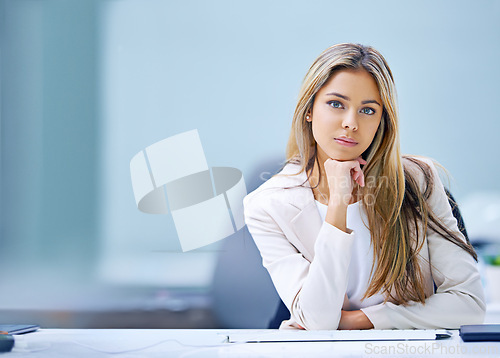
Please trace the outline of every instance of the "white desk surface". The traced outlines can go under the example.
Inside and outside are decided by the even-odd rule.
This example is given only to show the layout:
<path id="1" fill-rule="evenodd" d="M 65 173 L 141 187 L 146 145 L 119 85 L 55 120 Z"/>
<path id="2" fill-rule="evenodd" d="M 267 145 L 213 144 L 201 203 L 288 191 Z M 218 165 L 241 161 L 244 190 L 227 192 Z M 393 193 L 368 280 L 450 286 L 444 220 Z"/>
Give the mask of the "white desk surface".
<path id="1" fill-rule="evenodd" d="M 482 342 L 464 343 L 458 335 L 458 330 L 453 330 L 453 338 L 427 341 L 326 342 L 254 343 L 232 344 L 224 342 L 226 334 L 235 333 L 258 333 L 264 330 L 192 330 L 170 329 L 40 329 L 39 331 L 15 337 L 16 343 L 12 352 L 4 354 L 3 357 L 107 357 L 111 356 L 122 357 L 175 357 L 179 358 L 196 357 L 267 357 L 271 358 L 284 357 L 395 357 L 426 357 L 430 356 L 449 357 L 500 357 L 500 342 Z"/>

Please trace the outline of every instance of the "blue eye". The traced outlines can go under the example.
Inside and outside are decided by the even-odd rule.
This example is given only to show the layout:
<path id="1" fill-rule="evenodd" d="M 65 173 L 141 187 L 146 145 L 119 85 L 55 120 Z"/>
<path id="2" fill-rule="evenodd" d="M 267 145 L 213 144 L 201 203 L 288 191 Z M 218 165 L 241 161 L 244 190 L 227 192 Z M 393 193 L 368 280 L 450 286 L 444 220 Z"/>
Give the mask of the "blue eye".
<path id="1" fill-rule="evenodd" d="M 369 107 L 368 107 L 361 109 L 361 113 L 368 114 L 366 115 L 371 115 L 375 114 L 375 110 Z"/>
<path id="2" fill-rule="evenodd" d="M 342 104 L 338 101 L 329 101 L 328 103 L 331 107 L 336 108 L 343 108 Z"/>

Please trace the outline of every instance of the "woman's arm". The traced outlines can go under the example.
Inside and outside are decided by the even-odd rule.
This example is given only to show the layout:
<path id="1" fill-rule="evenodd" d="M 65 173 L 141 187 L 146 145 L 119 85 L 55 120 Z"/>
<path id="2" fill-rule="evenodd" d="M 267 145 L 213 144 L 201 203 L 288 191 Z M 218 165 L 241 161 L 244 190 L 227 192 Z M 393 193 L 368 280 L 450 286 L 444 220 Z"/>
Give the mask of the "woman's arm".
<path id="1" fill-rule="evenodd" d="M 324 221 L 317 236 L 314 248 L 315 252 L 314 259 L 310 262 L 290 243 L 285 234 L 292 235 L 287 219 L 280 216 L 283 209 L 280 203 L 275 201 L 264 195 L 258 195 L 251 198 L 247 196 L 244 201 L 245 219 L 248 228 L 263 258 L 263 264 L 269 272 L 272 280 L 281 298 L 291 313 L 291 317 L 302 327 L 306 329 L 337 329 L 340 320 L 342 307 L 347 286 L 348 272 L 354 233 L 348 234 L 329 224 Z"/>
<path id="2" fill-rule="evenodd" d="M 348 311 L 342 310 L 341 317 L 338 328 L 340 330 L 355 330 L 370 329 L 374 328 L 372 323 L 364 313 L 364 312 L 360 310 Z"/>
<path id="3" fill-rule="evenodd" d="M 465 251 L 433 231 L 428 229 L 427 235 L 428 249 L 432 275 L 437 288 L 435 293 L 426 299 L 425 304 L 413 302 L 406 306 L 389 303 L 381 304 L 361 309 L 371 321 L 376 329 L 407 328 L 443 328 L 456 329 L 465 324 L 477 324 L 483 322 L 486 308 L 483 289 L 475 260 Z M 456 219 L 454 217 L 445 192 L 434 165 L 430 159 L 421 159 L 430 165 L 434 179 L 433 193 L 428 201 L 436 216 L 440 218 L 446 226 L 454 231 L 459 232 Z"/>

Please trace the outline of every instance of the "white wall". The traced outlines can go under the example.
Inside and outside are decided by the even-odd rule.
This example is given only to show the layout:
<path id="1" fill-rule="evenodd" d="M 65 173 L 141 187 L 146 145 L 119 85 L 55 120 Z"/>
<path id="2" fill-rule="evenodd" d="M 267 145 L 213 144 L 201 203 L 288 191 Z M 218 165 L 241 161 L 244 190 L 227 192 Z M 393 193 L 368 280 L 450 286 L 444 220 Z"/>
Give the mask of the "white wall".
<path id="1" fill-rule="evenodd" d="M 497 160 L 500 117 L 495 105 L 500 95 L 498 59 L 500 55 L 500 1 L 355 1 L 189 1 L 127 0 L 82 2 L 53 0 L 40 1 L 2 1 L 2 9 L 2 118 L 2 234 L 0 246 L 31 254 L 20 257 L 24 267 L 46 267 L 53 250 L 58 256 L 75 257 L 74 264 L 67 260 L 69 281 L 87 280 L 92 286 L 103 272 L 102 262 L 109 263 L 110 253 L 129 255 L 133 251 L 151 263 L 143 282 L 152 285 L 171 283 L 170 270 L 197 260 L 181 251 L 171 218 L 141 214 L 135 207 L 128 169 L 131 156 L 156 141 L 187 130 L 198 129 L 209 165 L 235 167 L 242 170 L 250 191 L 263 181 L 258 177 L 264 166 L 277 167 L 283 157 L 295 102 L 301 80 L 315 57 L 328 46 L 341 42 L 356 42 L 374 46 L 386 57 L 394 73 L 399 94 L 402 152 L 431 156 L 447 167 L 455 180 L 450 187 L 458 201 L 479 188 L 500 190 Z M 202 286 L 208 278 L 199 276 L 199 268 L 181 272 Z M 31 160 L 39 168 L 19 179 L 21 164 Z M 77 211 L 64 209 L 75 192 L 79 194 Z M 83 165 L 61 154 L 69 149 Z M 21 117 L 26 124 L 22 130 L 15 128 Z M 209 254 L 204 267 L 214 269 Z M 137 282 L 136 272 L 130 272 L 129 282 Z M 47 193 L 61 197 L 51 202 Z M 66 184 L 57 184 L 62 175 Z"/>

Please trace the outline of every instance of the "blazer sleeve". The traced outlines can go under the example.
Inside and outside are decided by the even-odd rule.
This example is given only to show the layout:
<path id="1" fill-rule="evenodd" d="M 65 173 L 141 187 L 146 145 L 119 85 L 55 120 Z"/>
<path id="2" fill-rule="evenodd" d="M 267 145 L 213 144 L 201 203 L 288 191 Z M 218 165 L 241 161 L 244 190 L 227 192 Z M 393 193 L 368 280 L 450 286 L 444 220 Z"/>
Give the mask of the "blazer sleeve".
<path id="1" fill-rule="evenodd" d="M 408 329 L 412 328 L 423 329 L 434 329 L 441 328 L 456 329 L 465 324 L 478 324 L 483 323 L 486 308 L 483 289 L 476 262 L 470 254 L 431 230 L 427 230 L 427 239 L 432 276 L 437 288 L 434 294 L 428 297 L 424 304 L 412 302 L 405 306 L 387 302 L 361 309 L 373 324 L 375 329 Z M 426 158 L 422 160 L 430 166 L 434 180 L 433 191 L 428 201 L 433 211 L 443 222 L 447 227 L 459 233 L 457 222 L 452 213 L 445 190 L 432 161 Z M 465 242 L 465 238 L 460 234 L 461 239 Z"/>
<path id="2" fill-rule="evenodd" d="M 279 295 L 291 313 L 291 318 L 305 329 L 337 329 L 340 320 L 341 312 L 348 281 L 348 268 L 351 256 L 351 251 L 355 233 L 346 233 L 324 221 L 317 236 L 314 248 L 316 254 L 311 263 L 304 257 L 288 239 L 286 233 L 289 229 L 279 214 L 281 204 L 262 195 L 250 199 L 248 195 L 244 201 L 245 222 L 261 254 L 264 266 L 268 271 Z"/>

